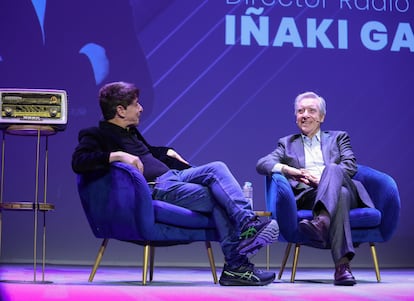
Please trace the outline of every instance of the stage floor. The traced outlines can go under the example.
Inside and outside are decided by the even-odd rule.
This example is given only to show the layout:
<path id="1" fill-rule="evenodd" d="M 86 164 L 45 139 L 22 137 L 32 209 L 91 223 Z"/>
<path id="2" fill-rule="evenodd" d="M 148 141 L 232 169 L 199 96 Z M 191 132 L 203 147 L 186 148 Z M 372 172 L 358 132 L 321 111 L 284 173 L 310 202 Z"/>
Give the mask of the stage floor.
<path id="1" fill-rule="evenodd" d="M 111 267 L 103 266 L 99 268 L 93 282 L 89 284 L 88 279 L 91 267 L 83 266 L 46 265 L 44 281 L 42 283 L 42 272 L 39 266 L 36 274 L 37 282 L 33 284 L 34 276 L 32 265 L 11 265 L 1 264 L 0 300 L 26 300 L 126 300 L 239 300 L 243 301 L 258 300 L 262 301 L 269 300 L 319 300 L 414 300 L 414 269 L 381 269 L 382 282 L 378 283 L 373 269 L 354 269 L 353 273 L 359 283 L 352 287 L 339 287 L 333 285 L 333 271 L 329 269 L 298 269 L 295 283 L 290 283 L 290 269 L 286 270 L 281 280 L 275 280 L 272 284 L 262 287 L 223 287 L 218 284 L 214 284 L 210 269 L 203 268 L 155 268 L 153 281 L 146 286 L 141 286 L 142 271 L 140 267 Z M 221 271 L 221 266 L 217 271 L 219 278 Z M 278 270 L 270 269 L 277 274 Z"/>

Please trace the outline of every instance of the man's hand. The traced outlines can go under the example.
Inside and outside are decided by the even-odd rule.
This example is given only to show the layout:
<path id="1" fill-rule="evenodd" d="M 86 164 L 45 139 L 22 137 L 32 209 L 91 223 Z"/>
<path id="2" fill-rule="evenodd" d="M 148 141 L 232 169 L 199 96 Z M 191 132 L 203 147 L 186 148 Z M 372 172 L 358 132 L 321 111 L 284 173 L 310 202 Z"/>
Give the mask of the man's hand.
<path id="1" fill-rule="evenodd" d="M 319 183 L 319 178 L 310 173 L 309 171 L 305 169 L 301 169 L 303 176 L 302 182 L 308 185 L 313 187 L 317 187 Z"/>
<path id="2" fill-rule="evenodd" d="M 282 173 L 287 176 L 289 176 L 295 179 L 295 180 L 303 182 L 304 174 L 303 175 L 303 170 L 299 169 L 286 165 L 284 165 L 282 169 Z"/>
<path id="3" fill-rule="evenodd" d="M 319 183 L 319 179 L 310 173 L 308 170 L 304 169 L 299 169 L 285 165 L 282 169 L 283 174 L 284 174 L 293 178 L 298 181 L 310 186 L 315 187 L 317 187 Z"/>
<path id="4" fill-rule="evenodd" d="M 141 161 L 139 157 L 122 151 L 119 151 L 115 152 L 111 152 L 109 160 L 110 162 L 119 161 L 129 164 L 135 167 L 142 173 L 143 173 L 144 169 L 143 163 Z"/>
<path id="5" fill-rule="evenodd" d="M 189 163 L 179 155 L 176 151 L 172 149 L 168 149 L 167 154 L 167 155 L 176 159 L 184 163 L 189 165 Z"/>

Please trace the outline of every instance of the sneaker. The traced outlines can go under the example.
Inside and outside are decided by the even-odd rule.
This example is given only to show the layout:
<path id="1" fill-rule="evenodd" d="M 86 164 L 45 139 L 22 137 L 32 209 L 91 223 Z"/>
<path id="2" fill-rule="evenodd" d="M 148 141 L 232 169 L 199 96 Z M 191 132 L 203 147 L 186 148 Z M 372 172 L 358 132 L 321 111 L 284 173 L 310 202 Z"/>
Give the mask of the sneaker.
<path id="1" fill-rule="evenodd" d="M 252 263 L 246 263 L 235 269 L 230 268 L 225 264 L 219 281 L 220 285 L 225 286 L 263 286 L 272 283 L 275 278 L 275 273 L 271 272 L 267 272 L 256 269 Z"/>
<path id="2" fill-rule="evenodd" d="M 261 221 L 258 217 L 245 225 L 242 229 L 240 236 L 240 240 L 241 240 L 237 249 L 241 255 L 252 256 L 256 254 L 259 250 L 261 248 L 274 242 L 278 239 L 279 231 L 279 227 L 276 220 Z"/>

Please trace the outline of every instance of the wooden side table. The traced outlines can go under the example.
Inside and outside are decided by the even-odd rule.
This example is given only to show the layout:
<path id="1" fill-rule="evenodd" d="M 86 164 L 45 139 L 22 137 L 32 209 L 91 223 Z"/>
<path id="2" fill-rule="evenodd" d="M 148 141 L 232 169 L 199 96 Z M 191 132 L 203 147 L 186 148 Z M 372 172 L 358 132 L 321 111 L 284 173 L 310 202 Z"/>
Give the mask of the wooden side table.
<path id="1" fill-rule="evenodd" d="M 48 169 L 48 137 L 57 133 L 51 126 L 27 125 L 11 125 L 3 131 L 1 163 L 0 201 L 0 253 L 1 251 L 2 217 L 3 211 L 33 211 L 34 217 L 34 232 L 33 261 L 34 276 L 33 281 L 37 282 L 36 272 L 37 268 L 37 244 L 38 214 L 43 213 L 42 264 L 42 282 L 45 282 L 44 278 L 45 262 L 46 236 L 46 212 L 56 209 L 54 205 L 50 203 L 47 203 L 47 191 Z M 33 202 L 4 202 L 3 198 L 4 190 L 5 162 L 5 141 L 6 135 L 31 136 L 36 136 L 37 138 L 35 157 L 36 162 L 35 167 L 35 190 Z M 44 154 L 43 195 L 43 201 L 39 201 L 40 169 L 39 171 L 41 148 L 41 138 L 44 138 L 45 142 Z"/>
<path id="2" fill-rule="evenodd" d="M 254 211 L 255 215 L 259 217 L 264 217 L 271 218 L 271 212 L 267 211 Z M 268 244 L 266 247 L 266 269 L 269 270 L 270 268 L 270 247 Z"/>

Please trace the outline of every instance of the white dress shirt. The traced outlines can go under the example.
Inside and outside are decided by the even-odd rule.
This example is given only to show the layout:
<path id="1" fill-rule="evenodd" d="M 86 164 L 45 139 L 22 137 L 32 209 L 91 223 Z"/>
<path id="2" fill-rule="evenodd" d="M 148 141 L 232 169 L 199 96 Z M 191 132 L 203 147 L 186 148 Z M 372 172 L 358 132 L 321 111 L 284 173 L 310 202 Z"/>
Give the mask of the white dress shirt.
<path id="1" fill-rule="evenodd" d="M 302 138 L 304 146 L 305 164 L 305 169 L 309 171 L 313 175 L 320 179 L 320 178 L 325 167 L 322 152 L 321 146 L 320 131 L 318 131 L 312 138 L 306 137 L 308 136 L 302 134 Z M 286 165 L 281 163 L 276 163 L 271 172 L 282 172 L 283 167 L 286 167 Z"/>

